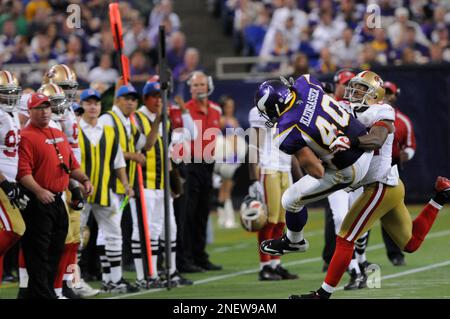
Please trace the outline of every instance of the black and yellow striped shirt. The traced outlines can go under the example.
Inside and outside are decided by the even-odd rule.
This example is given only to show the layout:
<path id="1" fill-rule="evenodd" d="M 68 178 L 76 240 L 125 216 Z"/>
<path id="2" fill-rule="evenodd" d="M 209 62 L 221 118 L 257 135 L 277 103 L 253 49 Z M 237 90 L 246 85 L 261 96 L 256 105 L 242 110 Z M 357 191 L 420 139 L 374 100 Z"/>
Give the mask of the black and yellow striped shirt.
<path id="1" fill-rule="evenodd" d="M 79 128 L 79 144 L 81 152 L 81 169 L 84 171 L 91 181 L 93 186 L 93 193 L 88 198 L 88 203 L 95 203 L 104 206 L 110 206 L 110 191 L 113 182 L 116 178 L 114 167 L 115 158 L 116 158 L 119 147 L 119 141 L 113 127 L 107 126 L 103 126 L 103 132 L 98 143 L 94 147 L 80 126 Z"/>
<path id="2" fill-rule="evenodd" d="M 163 151 L 164 147 L 162 135 L 158 134 L 156 142 L 154 146 L 150 150 L 145 152 L 144 154 L 146 157 L 146 164 L 143 171 L 144 188 L 149 189 L 164 189 L 164 171 L 163 158 L 164 154 Z M 137 111 L 135 114 L 136 122 L 141 131 L 147 136 L 150 132 L 152 128 L 151 126 L 151 122 L 148 116 L 141 111 Z"/>
<path id="3" fill-rule="evenodd" d="M 131 124 L 131 136 L 127 136 L 127 134 L 125 126 L 120 119 L 119 116 L 112 111 L 108 111 L 107 114 L 111 115 L 115 124 L 114 129 L 116 134 L 119 138 L 119 142 L 123 152 L 128 152 L 132 153 L 136 152 L 135 144 L 140 134 L 135 125 Z M 128 179 L 130 188 L 133 188 L 136 175 L 136 161 L 126 160 L 127 172 Z M 125 189 L 123 185 L 117 177 L 112 186 L 113 191 L 118 194 L 125 194 Z"/>

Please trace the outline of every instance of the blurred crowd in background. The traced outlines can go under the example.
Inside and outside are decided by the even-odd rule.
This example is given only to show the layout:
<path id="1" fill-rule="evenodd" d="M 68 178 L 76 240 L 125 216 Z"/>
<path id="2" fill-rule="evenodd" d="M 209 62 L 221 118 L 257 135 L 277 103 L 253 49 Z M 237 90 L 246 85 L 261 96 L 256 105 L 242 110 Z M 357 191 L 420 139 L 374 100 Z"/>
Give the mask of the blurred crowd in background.
<path id="1" fill-rule="evenodd" d="M 274 56 L 286 56 L 289 67 L 297 73 L 332 73 L 341 68 L 348 67 L 366 69 L 381 65 L 417 64 L 450 62 L 449 28 L 450 24 L 449 2 L 434 0 L 386 0 L 370 1 L 348 0 L 205 0 L 205 6 L 213 7 L 212 11 L 223 24 L 223 31 L 230 36 L 230 46 L 234 47 L 236 55 L 269 57 Z M 29 0 L 18 1 L 2 0 L 0 10 L 0 66 L 7 66 L 21 74 L 21 83 L 31 85 L 39 82 L 48 64 L 63 63 L 73 68 L 78 75 L 81 85 L 98 81 L 100 91 L 114 82 L 118 75 L 118 66 L 108 19 L 108 0 L 83 1 Z M 131 81 L 144 82 L 157 70 L 158 27 L 161 23 L 166 28 L 169 64 L 176 82 L 185 81 L 193 70 L 202 70 L 201 55 L 197 49 L 189 46 L 189 35 L 183 33 L 183 25 L 171 0 L 154 1 L 133 0 L 120 2 L 124 34 L 124 52 L 130 59 Z M 67 9 L 70 4 L 78 5 L 80 16 L 79 27 L 73 27 L 73 23 L 78 22 L 70 15 L 78 9 Z M 286 66 L 279 63 L 267 63 L 262 66 L 263 71 L 273 71 Z M 371 3 L 379 5 L 372 10 Z M 377 24 L 377 28 L 370 28 L 371 24 Z"/>

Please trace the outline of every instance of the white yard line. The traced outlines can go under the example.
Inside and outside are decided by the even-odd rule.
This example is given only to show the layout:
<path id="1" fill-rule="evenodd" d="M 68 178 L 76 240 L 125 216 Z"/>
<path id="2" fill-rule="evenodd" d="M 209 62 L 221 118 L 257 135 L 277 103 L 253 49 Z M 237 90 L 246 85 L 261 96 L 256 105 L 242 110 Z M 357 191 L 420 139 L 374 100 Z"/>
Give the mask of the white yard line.
<path id="1" fill-rule="evenodd" d="M 237 276 L 249 274 L 256 273 L 261 269 L 257 268 L 256 268 L 246 270 L 223 275 L 216 276 L 207 278 L 200 280 L 195 281 L 193 285 L 205 284 L 211 282 L 232 278 Z M 389 279 L 407 275 L 431 269 L 445 266 L 450 265 L 450 261 L 446 261 L 441 263 L 413 269 L 407 271 L 385 276 L 380 279 Z M 154 293 L 167 290 L 164 288 L 159 289 L 155 289 L 133 293 L 120 295 L 111 297 L 105 299 L 121 299 L 141 295 Z M 323 259 L 320 257 L 315 257 L 301 260 L 284 263 L 284 265 L 288 266 L 292 266 L 309 263 L 321 261 Z M 437 232 L 431 233 L 425 238 L 435 238 L 442 237 L 450 235 L 450 230 L 445 230 Z M 367 248 L 367 251 L 371 251 L 380 249 L 384 248 L 384 244 L 377 244 Z M 335 290 L 340 290 L 344 287 L 339 287 Z M 181 286 L 176 289 L 182 288 Z M 314 233 L 320 233 L 319 231 Z"/>
<path id="2" fill-rule="evenodd" d="M 425 271 L 450 265 L 450 260 L 449 260 L 442 262 L 422 267 L 416 268 L 411 269 L 406 271 L 383 276 L 380 279 L 381 281 L 404 276 Z M 345 286 L 341 286 L 337 288 L 336 287 L 336 291 L 343 290 Z"/>
<path id="3" fill-rule="evenodd" d="M 230 250 L 241 249 L 256 245 L 256 241 L 253 243 L 248 242 L 235 245 L 228 246 L 215 248 L 210 250 L 211 253 L 222 253 Z M 312 237 L 320 235 L 323 235 L 324 231 L 322 230 L 320 231 L 315 231 L 307 232 L 305 233 L 305 237 Z"/>

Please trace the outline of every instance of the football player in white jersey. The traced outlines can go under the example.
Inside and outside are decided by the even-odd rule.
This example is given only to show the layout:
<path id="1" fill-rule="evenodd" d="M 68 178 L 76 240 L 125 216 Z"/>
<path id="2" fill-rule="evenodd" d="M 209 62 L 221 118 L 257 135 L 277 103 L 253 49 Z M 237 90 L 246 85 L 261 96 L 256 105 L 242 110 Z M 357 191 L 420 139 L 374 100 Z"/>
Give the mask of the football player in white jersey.
<path id="1" fill-rule="evenodd" d="M 18 164 L 18 154 L 17 149 L 20 138 L 20 125 L 17 112 L 18 103 L 20 98 L 21 88 L 17 79 L 10 71 L 0 71 L 0 283 L 1 283 L 3 264 L 3 257 L 6 252 L 10 248 L 18 241 L 25 231 L 25 225 L 19 210 L 25 208 L 29 199 L 21 190 L 16 183 L 16 179 Z"/>
<path id="2" fill-rule="evenodd" d="M 275 145 L 273 141 L 276 130 L 275 128 L 269 128 L 265 125 L 266 119 L 261 116 L 256 106 L 249 111 L 249 122 L 255 137 L 256 145 L 251 144 L 251 152 L 256 151 L 256 159 L 250 158 L 249 165 L 249 172 L 251 184 L 249 188 L 249 196 L 261 201 L 266 205 L 267 213 L 267 222 L 263 228 L 258 231 L 258 247 L 265 240 L 273 238 L 280 238 L 283 234 L 286 223 L 285 218 L 285 212 L 281 203 L 281 197 L 285 190 L 292 184 L 291 169 L 292 156 L 280 151 Z M 291 274 L 281 265 L 280 256 L 272 256 L 259 251 L 260 263 L 260 271 L 258 275 L 258 279 L 264 281 L 270 280 L 293 279 L 297 279 L 299 275 Z M 298 179 L 302 176 L 295 176 Z"/>
<path id="3" fill-rule="evenodd" d="M 346 135 L 339 135 L 330 146 L 331 151 L 338 152 L 352 148 L 368 148 L 376 150 L 366 175 L 357 185 L 352 187 L 364 186 L 364 192 L 352 206 L 345 218 L 336 239 L 336 249 L 332 259 L 325 279 L 322 285 L 318 290 L 306 295 L 292 295 L 291 299 L 305 298 L 312 299 L 328 299 L 334 291 L 352 258 L 355 240 L 373 227 L 376 221 L 380 220 L 384 228 L 401 250 L 411 253 L 419 248 L 433 224 L 439 211 L 445 204 L 450 202 L 450 180 L 443 177 L 438 177 L 434 187 L 435 195 L 413 221 L 404 203 L 405 190 L 402 182 L 399 178 L 397 166 L 391 166 L 395 113 L 391 106 L 383 103 L 384 93 L 383 81 L 376 73 L 369 71 L 363 71 L 357 75 L 350 81 L 347 93 L 355 117 L 368 128 L 370 128 L 368 143 L 361 144 L 357 139 L 351 141 Z"/>
<path id="4" fill-rule="evenodd" d="M 331 234 L 327 234 L 330 230 L 325 227 L 325 237 L 328 242 L 324 248 L 324 257 L 326 252 L 330 259 L 323 262 L 326 268 L 331 260 L 335 244 L 335 237 L 339 232 L 340 228 L 345 216 L 356 199 L 361 195 L 363 191 L 362 187 L 351 191 L 339 190 L 329 195 L 328 199 L 335 231 Z M 353 258 L 349 266 L 350 281 L 343 289 L 349 290 L 365 288 L 367 277 L 364 270 L 369 264 L 364 253 L 360 255 L 359 252 L 364 251 L 367 244 L 369 233 L 367 232 L 358 239 L 355 243 L 355 258 Z M 342 69 L 335 73 L 334 80 L 335 86 L 334 97 L 344 109 L 350 111 L 350 102 L 344 97 L 346 88 L 349 82 L 355 75 L 350 69 Z M 326 224 L 329 217 L 326 215 Z"/>

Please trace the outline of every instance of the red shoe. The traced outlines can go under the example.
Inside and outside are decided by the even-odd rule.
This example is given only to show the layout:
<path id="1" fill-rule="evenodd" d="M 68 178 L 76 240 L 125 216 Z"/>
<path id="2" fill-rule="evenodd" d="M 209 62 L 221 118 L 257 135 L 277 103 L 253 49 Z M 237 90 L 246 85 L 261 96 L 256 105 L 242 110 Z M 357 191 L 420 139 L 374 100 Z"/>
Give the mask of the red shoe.
<path id="1" fill-rule="evenodd" d="M 439 176 L 436 180 L 435 185 L 436 196 L 432 199 L 439 204 L 443 205 L 450 202 L 450 180 L 447 178 Z"/>
<path id="2" fill-rule="evenodd" d="M 436 192 L 440 192 L 449 190 L 450 188 L 450 180 L 447 178 L 440 176 L 436 178 L 435 187 Z"/>

